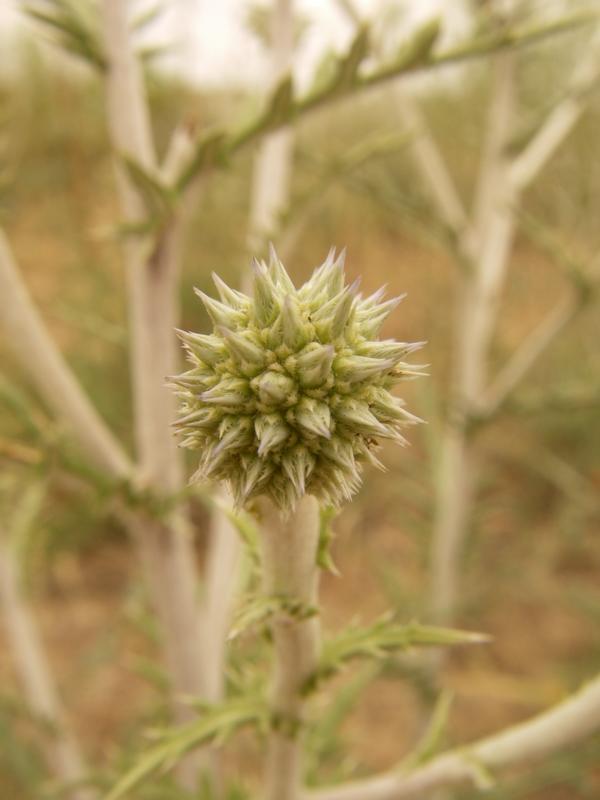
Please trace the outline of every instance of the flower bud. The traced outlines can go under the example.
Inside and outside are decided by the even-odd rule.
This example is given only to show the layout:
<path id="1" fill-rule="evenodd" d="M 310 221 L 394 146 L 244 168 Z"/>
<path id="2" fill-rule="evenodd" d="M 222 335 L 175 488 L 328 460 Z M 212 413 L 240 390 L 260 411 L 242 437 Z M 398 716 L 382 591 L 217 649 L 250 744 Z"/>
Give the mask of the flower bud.
<path id="1" fill-rule="evenodd" d="M 388 391 L 396 382 L 422 374 L 421 368 L 400 361 L 421 345 L 376 340 L 376 333 L 401 297 L 383 303 L 383 289 L 364 299 L 358 293 L 358 283 L 344 287 L 344 253 L 337 258 L 333 250 L 298 291 L 272 248 L 269 265 L 254 261 L 254 289 L 252 299 L 228 287 L 217 275 L 213 276 L 220 300 L 215 300 L 197 291 L 215 327 L 210 335 L 178 332 L 193 368 L 169 380 L 182 404 L 175 428 L 182 437 L 181 445 L 200 451 L 200 464 L 192 480 L 226 480 L 239 507 L 257 495 L 266 494 L 286 512 L 308 491 L 329 504 L 340 505 L 359 489 L 363 464 L 368 463 L 383 468 L 373 452 L 379 438 L 405 443 L 399 430 L 420 420 L 404 408 L 404 403 Z"/>

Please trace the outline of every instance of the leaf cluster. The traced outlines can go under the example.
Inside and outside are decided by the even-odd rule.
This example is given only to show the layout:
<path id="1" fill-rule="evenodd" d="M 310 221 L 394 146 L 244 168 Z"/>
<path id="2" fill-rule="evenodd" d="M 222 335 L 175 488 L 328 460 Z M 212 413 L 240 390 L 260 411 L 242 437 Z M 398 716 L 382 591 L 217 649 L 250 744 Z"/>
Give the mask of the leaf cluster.
<path id="1" fill-rule="evenodd" d="M 24 5 L 24 10 L 31 18 L 40 23 L 53 32 L 56 43 L 68 52 L 82 59 L 95 68 L 104 71 L 107 66 L 106 59 L 101 41 L 98 9 L 96 4 L 90 0 L 31 0 Z"/>
<path id="2" fill-rule="evenodd" d="M 96 0 L 27 0 L 23 7 L 24 11 L 30 18 L 39 23 L 51 32 L 54 42 L 71 54 L 87 63 L 94 69 L 104 72 L 108 65 L 102 40 L 99 9 Z M 142 32 L 148 27 L 163 13 L 164 3 L 160 2 L 145 10 L 132 20 L 131 28 L 134 33 Z M 138 55 L 144 59 L 148 59 L 164 51 L 163 47 L 147 47 L 138 51 Z"/>
<path id="3" fill-rule="evenodd" d="M 266 730 L 269 722 L 267 706 L 262 695 L 253 693 L 229 699 L 219 705 L 205 706 L 199 719 L 180 727 L 156 733 L 157 743 L 145 752 L 134 765 L 119 778 L 104 800 L 118 800 L 123 797 L 136 786 L 157 772 L 165 773 L 176 765 L 180 759 L 193 749 L 208 742 L 221 745 L 242 727 L 252 724 Z"/>
<path id="4" fill-rule="evenodd" d="M 488 642 L 488 637 L 478 633 L 424 625 L 415 622 L 400 624 L 390 614 L 386 614 L 369 626 L 351 625 L 336 636 L 325 642 L 319 664 L 304 686 L 304 692 L 309 693 L 317 688 L 326 679 L 335 675 L 350 661 L 357 659 L 369 659 L 382 660 L 392 654 L 423 646 L 435 647 Z"/>
<path id="5" fill-rule="evenodd" d="M 275 616 L 282 615 L 298 621 L 305 620 L 318 613 L 318 609 L 286 595 L 257 595 L 248 598 L 242 605 L 235 617 L 228 638 L 232 640 L 250 628 L 263 625 Z"/>

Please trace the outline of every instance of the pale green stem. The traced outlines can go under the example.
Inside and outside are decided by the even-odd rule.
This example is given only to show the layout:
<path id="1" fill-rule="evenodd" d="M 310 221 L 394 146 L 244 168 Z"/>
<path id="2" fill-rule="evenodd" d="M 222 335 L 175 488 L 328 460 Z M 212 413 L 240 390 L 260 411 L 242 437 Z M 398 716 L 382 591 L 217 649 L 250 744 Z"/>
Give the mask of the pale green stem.
<path id="1" fill-rule="evenodd" d="M 274 645 L 274 667 L 271 700 L 272 725 L 267 754 L 265 800 L 299 800 L 302 790 L 302 730 L 305 717 L 303 686 L 316 667 L 319 649 L 320 628 L 317 616 L 301 619 L 282 612 L 276 615 L 271 626 Z M 318 501 L 312 496 L 305 496 L 294 513 L 284 520 L 273 506 L 265 504 L 261 539 L 262 548 L 264 591 L 269 595 L 281 595 L 306 608 L 317 605 L 318 570 L 316 562 L 319 533 Z"/>

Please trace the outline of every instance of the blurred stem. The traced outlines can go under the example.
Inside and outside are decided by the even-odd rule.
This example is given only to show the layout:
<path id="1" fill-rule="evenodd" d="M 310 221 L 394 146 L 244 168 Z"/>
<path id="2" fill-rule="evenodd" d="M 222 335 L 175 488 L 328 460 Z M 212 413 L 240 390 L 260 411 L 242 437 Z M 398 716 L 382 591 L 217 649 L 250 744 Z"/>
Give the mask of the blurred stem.
<path id="1" fill-rule="evenodd" d="M 231 507 L 232 500 L 225 488 L 220 488 L 211 512 L 210 535 L 205 567 L 205 577 L 202 608 L 202 631 L 205 655 L 205 698 L 212 703 L 217 703 L 224 698 L 225 665 L 225 650 L 236 590 L 238 586 L 240 564 L 242 557 L 242 548 L 239 534 L 229 516 L 219 506 Z"/>
<path id="2" fill-rule="evenodd" d="M 248 226 L 248 250 L 257 255 L 262 252 L 269 237 L 276 234 L 281 215 L 287 207 L 289 202 L 291 169 L 294 143 L 294 131 L 289 125 L 267 135 L 261 142 L 255 155 L 252 179 L 250 212 Z M 271 23 L 271 82 L 275 85 L 291 70 L 294 42 L 294 20 L 292 0 L 276 0 L 273 11 Z"/>
<path id="3" fill-rule="evenodd" d="M 6 532 L 0 530 L 0 597 L 3 608 L 7 633 L 18 674 L 22 682 L 28 707 L 49 729 L 43 739 L 43 747 L 48 765 L 54 776 L 67 786 L 83 782 L 86 776 L 84 761 L 76 741 L 66 726 L 63 709 L 52 677 L 52 673 L 44 649 L 39 630 L 22 592 L 18 564 L 14 552 L 6 538 Z M 79 787 L 65 790 L 65 796 L 73 800 L 93 800 L 97 795 L 93 789 Z"/>
<path id="4" fill-rule="evenodd" d="M 150 242 L 147 237 L 128 237 L 124 245 L 131 338 L 131 367 L 134 403 L 135 436 L 141 483 L 167 495 L 177 492 L 183 484 L 182 462 L 170 427 L 175 415 L 174 395 L 165 387 L 165 377 L 176 372 L 177 353 L 174 331 L 179 319 L 178 292 L 182 222 L 180 209 L 176 211 Z M 187 509 L 180 506 L 165 523 L 138 516 L 130 518 L 130 529 L 138 546 L 155 608 L 162 624 L 167 664 L 171 675 L 174 713 L 178 722 L 188 719 L 195 714 L 182 700 L 185 696 L 204 694 L 204 668 L 201 650 L 195 557 Z M 148 106 L 139 67 L 130 46 L 126 4 L 119 0 L 104 0 L 102 5 L 105 45 L 108 62 L 106 76 L 108 126 L 115 154 L 131 156 L 149 173 L 157 170 Z M 145 218 L 144 202 L 123 169 L 116 167 L 123 222 L 136 224 Z M 196 766 L 193 757 L 181 765 L 180 776 L 185 786 L 194 787 Z M 165 169 L 173 175 L 179 164 L 168 163 Z M 175 138 L 169 157 L 175 162 L 177 153 Z"/>
<path id="5" fill-rule="evenodd" d="M 456 327 L 458 337 L 455 369 L 455 398 L 450 409 L 437 480 L 436 516 L 432 549 L 432 609 L 435 620 L 447 622 L 452 619 L 457 601 L 461 550 L 471 517 L 474 498 L 475 449 L 468 436 L 469 421 L 480 413 L 492 415 L 525 376 L 538 357 L 571 319 L 581 304 L 575 294 L 560 304 L 530 337 L 499 376 L 489 384 L 488 373 L 489 357 L 498 311 L 501 291 L 515 235 L 517 208 L 523 192 L 539 174 L 558 146 L 571 131 L 587 105 L 586 95 L 598 75 L 598 43 L 600 34 L 597 30 L 586 59 L 578 64 L 570 81 L 565 99 L 556 106 L 523 152 L 510 161 L 508 145 L 514 120 L 514 54 L 507 53 L 495 57 L 495 77 L 486 144 L 471 227 L 463 233 L 459 249 L 467 253 L 470 269 L 462 275 L 461 299 Z"/>
<path id="6" fill-rule="evenodd" d="M 515 56 L 511 53 L 504 53 L 494 58 L 494 85 L 488 123 L 488 134 L 481 167 L 474 214 L 473 232 L 464 243 L 472 269 L 461 274 L 461 293 L 456 324 L 457 352 L 454 370 L 454 398 L 450 409 L 441 454 L 436 487 L 436 510 L 432 547 L 432 586 L 431 591 L 432 613 L 435 621 L 446 623 L 452 619 L 457 601 L 461 551 L 472 509 L 474 488 L 475 456 L 468 429 L 472 413 L 483 393 L 486 384 L 488 356 L 498 309 L 501 288 L 507 265 L 515 227 L 511 193 L 507 179 L 508 162 L 506 154 L 506 145 L 511 134 L 514 116 L 514 80 Z"/>
<path id="7" fill-rule="evenodd" d="M 115 478 L 132 478 L 133 466 L 117 440 L 86 395 L 74 374 L 54 342 L 34 304 L 20 273 L 5 233 L 0 229 L 0 322 L 6 333 L 6 339 L 20 367 L 27 376 L 49 408 L 72 430 L 86 454 L 96 465 L 106 470 Z"/>
<path id="8" fill-rule="evenodd" d="M 410 798 L 431 797 L 431 793 L 439 788 L 471 784 L 480 789 L 488 787 L 493 778 L 489 770 L 505 769 L 545 758 L 558 751 L 572 746 L 600 730 L 600 677 L 596 677 L 576 693 L 551 709 L 521 723 L 481 740 L 442 754 L 433 758 L 422 766 L 410 771 L 396 769 L 380 775 L 339 786 L 304 793 L 301 800 L 402 800 Z"/>
<path id="9" fill-rule="evenodd" d="M 466 240 L 469 221 L 459 194 L 442 153 L 437 144 L 415 99 L 398 80 L 393 89 L 395 95 L 399 123 L 409 134 L 414 158 L 438 213 L 445 225 L 456 237 L 460 245 Z M 337 0 L 337 4 L 346 17 L 357 27 L 365 23 L 360 13 L 351 0 Z"/>
<path id="10" fill-rule="evenodd" d="M 267 754 L 265 800 L 297 800 L 301 797 L 302 775 L 302 750 L 304 715 L 304 700 L 301 689 L 317 666 L 320 634 L 318 617 L 299 619 L 282 612 L 275 617 L 271 626 L 275 655 L 271 702 L 271 730 Z M 261 534 L 264 591 L 268 595 L 286 596 L 304 608 L 317 605 L 318 570 L 316 561 L 319 535 L 319 511 L 317 499 L 306 495 L 299 503 L 296 510 L 289 518 L 283 519 L 273 505 L 264 500 Z"/>
<path id="11" fill-rule="evenodd" d="M 600 25 L 596 24 L 596 30 L 587 46 L 585 57 L 578 60 L 568 85 L 565 98 L 555 106 L 524 150 L 515 157 L 510 169 L 510 182 L 516 190 L 524 190 L 533 182 L 560 145 L 576 125 L 589 103 L 590 92 L 596 87 L 600 73 Z"/>

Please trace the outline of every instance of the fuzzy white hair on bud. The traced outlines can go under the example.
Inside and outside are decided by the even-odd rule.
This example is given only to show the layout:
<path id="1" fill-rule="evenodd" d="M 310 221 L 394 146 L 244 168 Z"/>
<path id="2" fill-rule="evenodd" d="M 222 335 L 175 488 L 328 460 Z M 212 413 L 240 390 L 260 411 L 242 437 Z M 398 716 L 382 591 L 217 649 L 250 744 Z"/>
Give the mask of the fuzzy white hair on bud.
<path id="1" fill-rule="evenodd" d="M 192 480 L 226 480 L 239 508 L 256 496 L 266 495 L 285 512 L 290 511 L 306 492 L 335 507 L 350 499 L 360 486 L 363 464 L 368 463 L 383 468 L 373 452 L 380 438 L 404 444 L 400 429 L 422 421 L 404 408 L 404 402 L 389 391 L 398 381 L 420 376 L 422 367 L 410 365 L 401 360 L 423 345 L 375 338 L 387 315 L 398 305 L 402 297 L 384 301 L 383 289 L 364 299 L 358 292 L 358 281 L 346 287 L 344 271 L 345 251 L 337 256 L 333 248 L 305 284 L 297 290 L 272 246 L 269 263 L 253 261 L 254 288 L 251 298 L 229 287 L 216 275 L 212 275 L 220 300 L 216 300 L 197 290 L 214 327 L 210 335 L 177 331 L 193 368 L 168 380 L 181 402 L 181 415 L 174 425 L 183 446 L 200 451 L 200 464 Z"/>

